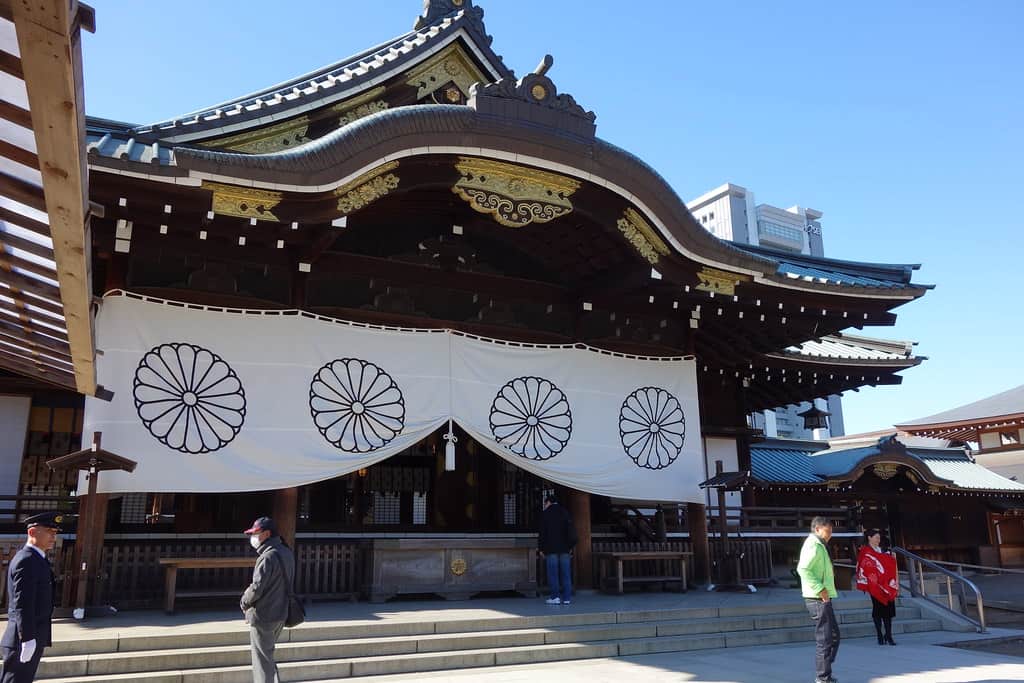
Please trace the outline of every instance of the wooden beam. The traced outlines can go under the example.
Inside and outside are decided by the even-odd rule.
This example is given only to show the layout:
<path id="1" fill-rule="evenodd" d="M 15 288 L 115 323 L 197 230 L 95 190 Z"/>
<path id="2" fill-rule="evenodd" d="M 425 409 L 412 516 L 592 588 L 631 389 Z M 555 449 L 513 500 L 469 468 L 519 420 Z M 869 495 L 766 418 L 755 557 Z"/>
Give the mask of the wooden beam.
<path id="1" fill-rule="evenodd" d="M 43 188 L 6 173 L 0 173 L 0 192 L 10 199 L 42 212 L 46 212 L 46 205 Z"/>
<path id="2" fill-rule="evenodd" d="M 17 106 L 5 100 L 0 100 L 0 117 L 15 124 L 28 129 L 32 130 L 32 120 L 31 113 L 27 110 Z"/>
<path id="3" fill-rule="evenodd" d="M 0 140 L 0 155 L 11 160 L 30 168 L 38 170 L 39 166 L 38 158 L 35 153 L 2 140 Z"/>
<path id="4" fill-rule="evenodd" d="M 81 69 L 81 51 L 78 0 L 37 0 L 12 4 L 40 165 L 45 191 L 45 209 L 48 214 L 60 288 L 59 294 L 67 327 L 74 366 L 76 387 L 80 393 L 92 395 L 96 392 L 95 353 L 91 312 L 91 243 L 88 220 L 88 175 L 85 151 L 84 92 Z"/>
<path id="5" fill-rule="evenodd" d="M 33 219 L 20 213 L 4 207 L 0 207 L 0 219 L 6 222 L 48 238 L 51 238 L 49 226 L 45 223 Z"/>
<path id="6" fill-rule="evenodd" d="M 27 356 L 20 356 L 9 352 L 4 349 L 0 349 L 0 364 L 33 377 L 48 377 L 53 381 L 64 386 L 74 387 L 74 377 L 70 372 L 47 365 L 35 362 Z"/>
<path id="7" fill-rule="evenodd" d="M 23 80 L 23 72 L 20 57 L 0 49 L 0 70 L 10 75 L 19 80 Z"/>
<path id="8" fill-rule="evenodd" d="M 8 247 L 21 250 L 43 259 L 54 260 L 53 250 L 49 247 L 2 230 L 0 230 L 0 248 Z"/>
<path id="9" fill-rule="evenodd" d="M 26 299 L 25 297 L 10 291 L 4 292 L 0 289 L 0 293 L 15 299 L 16 303 L 10 303 L 0 298 L 0 309 L 16 314 L 24 320 L 27 315 L 31 321 L 36 312 L 25 309 Z M 66 331 L 63 327 L 63 321 L 49 316 L 37 315 L 33 321 L 40 321 L 48 323 L 63 331 L 62 333 L 44 326 L 38 326 L 39 329 L 44 331 L 49 334 L 58 335 L 66 339 Z M 31 299 L 27 301 L 29 305 L 34 305 L 35 301 Z"/>

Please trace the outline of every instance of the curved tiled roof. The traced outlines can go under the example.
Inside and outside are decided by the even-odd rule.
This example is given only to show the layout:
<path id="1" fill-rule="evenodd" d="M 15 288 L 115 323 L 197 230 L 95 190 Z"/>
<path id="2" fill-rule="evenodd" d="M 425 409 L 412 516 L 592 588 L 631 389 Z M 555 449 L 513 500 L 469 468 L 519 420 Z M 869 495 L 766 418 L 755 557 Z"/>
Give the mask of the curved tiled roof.
<path id="1" fill-rule="evenodd" d="M 769 354 L 773 357 L 783 357 L 803 360 L 850 361 L 865 362 L 869 364 L 896 365 L 907 367 L 920 363 L 925 357 L 913 356 L 913 342 L 882 340 L 840 333 L 786 348 L 781 354 Z"/>
<path id="2" fill-rule="evenodd" d="M 342 98 L 404 68 L 439 44 L 450 41 L 461 31 L 472 38 L 471 42 L 482 61 L 495 79 L 514 75 L 492 50 L 482 22 L 483 11 L 467 2 L 463 7 L 446 14 L 437 14 L 432 22 L 374 47 L 335 63 L 262 90 L 177 117 L 146 125 L 132 125 L 123 131 L 129 138 L 140 138 L 144 140 L 193 138 L 200 133 L 212 133 L 228 125 L 237 130 L 239 124 L 249 122 L 264 125 L 274 120 L 290 117 L 315 107 L 320 107 Z"/>
<path id="3" fill-rule="evenodd" d="M 896 458 L 895 451 L 902 460 L 914 462 L 932 479 L 949 482 L 949 487 L 966 490 L 1024 493 L 1024 484 L 1006 478 L 976 463 L 961 449 L 925 448 L 904 448 L 890 436 L 866 445 L 835 448 L 828 448 L 827 442 L 794 442 L 791 447 L 782 440 L 774 440 L 765 444 L 755 444 L 750 447 L 752 475 L 763 485 L 776 484 L 797 484 L 820 485 L 830 480 L 856 471 L 863 462 L 877 459 L 884 460 L 890 453 Z"/>

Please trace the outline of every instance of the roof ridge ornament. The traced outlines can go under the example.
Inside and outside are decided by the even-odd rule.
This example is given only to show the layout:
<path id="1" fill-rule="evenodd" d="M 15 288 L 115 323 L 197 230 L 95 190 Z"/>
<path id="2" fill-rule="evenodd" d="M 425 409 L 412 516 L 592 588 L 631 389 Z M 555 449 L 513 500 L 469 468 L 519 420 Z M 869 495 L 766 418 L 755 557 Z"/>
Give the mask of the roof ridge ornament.
<path id="1" fill-rule="evenodd" d="M 483 23 L 484 9 L 474 6 L 472 0 L 423 0 L 423 12 L 416 20 L 412 29 L 418 31 L 446 17 L 464 10 L 468 22 L 485 37 L 488 45 L 493 41 L 492 37 L 487 35 Z"/>
<path id="2" fill-rule="evenodd" d="M 506 77 L 489 84 L 476 83 L 470 90 L 469 106 L 474 108 L 480 113 L 515 119 L 527 120 L 554 128 L 563 129 L 571 133 L 592 139 L 596 133 L 596 116 L 593 111 L 585 111 L 570 94 L 559 94 L 554 83 L 546 74 L 553 64 L 553 56 L 545 55 L 534 71 L 517 80 L 513 77 Z"/>

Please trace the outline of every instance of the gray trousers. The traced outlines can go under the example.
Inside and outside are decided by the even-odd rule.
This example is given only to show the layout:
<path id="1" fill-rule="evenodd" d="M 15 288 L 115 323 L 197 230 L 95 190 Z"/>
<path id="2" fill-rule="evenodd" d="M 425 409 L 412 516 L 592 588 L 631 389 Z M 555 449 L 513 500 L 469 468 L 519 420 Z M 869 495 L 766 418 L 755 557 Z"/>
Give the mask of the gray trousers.
<path id="1" fill-rule="evenodd" d="M 264 624 L 250 625 L 250 636 L 254 683 L 279 683 L 277 668 L 274 659 L 274 652 L 277 640 L 284 626 L 284 621 Z"/>

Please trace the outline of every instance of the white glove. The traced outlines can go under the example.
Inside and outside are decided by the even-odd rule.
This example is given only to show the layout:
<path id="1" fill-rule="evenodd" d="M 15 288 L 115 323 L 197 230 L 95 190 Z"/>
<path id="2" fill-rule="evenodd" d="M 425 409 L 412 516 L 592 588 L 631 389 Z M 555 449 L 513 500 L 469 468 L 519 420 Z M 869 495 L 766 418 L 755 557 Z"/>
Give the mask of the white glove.
<path id="1" fill-rule="evenodd" d="M 21 650 L 19 659 L 20 663 L 28 663 L 32 658 L 36 649 L 36 639 L 31 639 L 33 640 L 26 641 L 21 644 Z"/>

